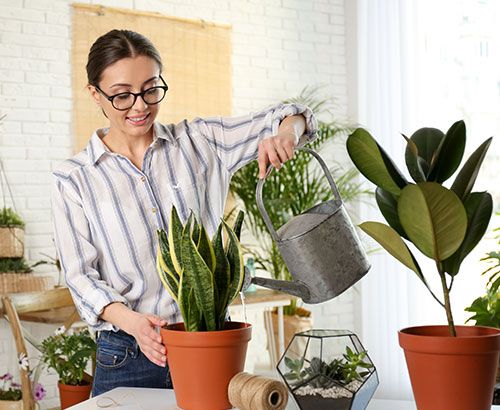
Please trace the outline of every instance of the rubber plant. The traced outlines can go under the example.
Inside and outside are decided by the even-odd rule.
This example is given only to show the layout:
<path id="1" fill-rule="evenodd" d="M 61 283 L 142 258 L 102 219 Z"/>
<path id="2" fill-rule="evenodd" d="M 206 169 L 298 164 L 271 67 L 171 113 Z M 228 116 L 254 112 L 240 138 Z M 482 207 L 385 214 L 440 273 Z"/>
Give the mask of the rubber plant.
<path id="1" fill-rule="evenodd" d="M 172 206 L 168 235 L 163 229 L 158 230 L 159 244 L 157 254 L 157 270 L 164 286 L 179 306 L 184 321 L 185 331 L 214 331 L 223 329 L 226 317 L 227 308 L 241 290 L 244 274 L 243 255 L 239 240 L 244 213 L 240 211 L 232 228 L 222 219 L 214 236 L 210 239 L 206 230 L 192 213 L 183 225 L 174 206 Z M 223 241 L 223 232 L 227 233 L 227 241 Z"/>
<path id="2" fill-rule="evenodd" d="M 418 276 L 438 303 L 445 309 L 450 335 L 457 336 L 453 319 L 450 296 L 454 280 L 458 273 L 462 262 L 484 235 L 492 214 L 492 196 L 487 192 L 471 192 L 492 139 L 485 140 L 471 155 L 462 167 L 449 188 L 442 185 L 456 172 L 462 162 L 466 141 L 466 127 L 464 121 L 457 121 L 445 133 L 435 128 L 420 128 L 409 138 L 403 135 L 406 141 L 405 163 L 412 182 L 406 178 L 389 156 L 370 134 L 363 128 L 356 129 L 347 139 L 347 149 L 350 157 L 361 173 L 377 186 L 375 195 L 378 206 L 388 225 L 371 221 L 362 223 L 359 227 L 394 257 Z M 442 299 L 438 298 L 429 285 L 425 276 L 407 242 L 411 243 L 424 255 L 434 261 L 436 271 L 439 276 L 442 290 Z"/>

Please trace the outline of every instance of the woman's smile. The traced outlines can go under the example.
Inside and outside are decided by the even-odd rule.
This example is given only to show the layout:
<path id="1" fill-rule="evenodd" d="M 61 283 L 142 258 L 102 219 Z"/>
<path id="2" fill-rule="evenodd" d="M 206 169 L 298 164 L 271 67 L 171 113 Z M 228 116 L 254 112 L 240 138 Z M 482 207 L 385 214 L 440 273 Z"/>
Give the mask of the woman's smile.
<path id="1" fill-rule="evenodd" d="M 135 127 L 137 127 L 142 126 L 146 124 L 150 115 L 150 113 L 146 113 L 148 114 L 129 116 L 126 117 L 126 122 L 131 125 Z"/>

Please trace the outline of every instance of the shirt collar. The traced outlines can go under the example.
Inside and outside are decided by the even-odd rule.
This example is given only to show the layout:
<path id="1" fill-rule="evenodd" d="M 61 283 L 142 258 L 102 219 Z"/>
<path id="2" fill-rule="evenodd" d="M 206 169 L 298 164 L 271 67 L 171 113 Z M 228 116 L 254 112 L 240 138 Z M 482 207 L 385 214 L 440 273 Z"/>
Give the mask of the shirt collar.
<path id="1" fill-rule="evenodd" d="M 105 154 L 114 154 L 109 149 L 103 142 L 101 138 L 102 138 L 109 132 L 109 128 L 100 128 L 93 133 L 87 146 L 87 150 L 89 161 L 94 166 L 98 160 Z M 175 139 L 170 130 L 168 126 L 155 121 L 154 125 L 154 129 L 152 146 L 156 145 L 158 139 L 165 140 L 172 143 L 175 143 Z"/>

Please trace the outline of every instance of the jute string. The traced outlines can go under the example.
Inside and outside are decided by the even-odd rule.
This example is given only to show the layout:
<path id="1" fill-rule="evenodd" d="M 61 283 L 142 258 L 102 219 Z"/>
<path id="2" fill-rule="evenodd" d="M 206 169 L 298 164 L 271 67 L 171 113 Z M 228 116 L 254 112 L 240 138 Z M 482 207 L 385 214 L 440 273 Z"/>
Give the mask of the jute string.
<path id="1" fill-rule="evenodd" d="M 288 394 L 286 386 L 282 383 L 276 380 L 242 372 L 234 376 L 231 380 L 228 389 L 228 395 L 230 403 L 241 410 L 281 410 L 285 409 L 288 399 Z"/>
<path id="2" fill-rule="evenodd" d="M 116 400 L 109 396 L 105 396 L 99 397 L 99 398 L 96 402 L 97 407 L 103 409 L 118 407 L 125 405 L 127 405 L 125 403 L 121 403 L 125 398 L 130 397 L 136 402 L 134 403 L 138 406 L 137 408 L 141 410 L 145 410 L 140 404 L 138 399 L 137 399 L 133 393 L 125 393 L 121 398 Z"/>

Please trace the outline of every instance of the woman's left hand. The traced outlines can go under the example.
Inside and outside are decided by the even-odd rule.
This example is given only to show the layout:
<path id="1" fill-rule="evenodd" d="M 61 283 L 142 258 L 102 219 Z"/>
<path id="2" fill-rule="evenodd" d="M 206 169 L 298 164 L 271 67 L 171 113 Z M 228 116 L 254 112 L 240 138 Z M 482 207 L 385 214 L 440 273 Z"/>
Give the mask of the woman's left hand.
<path id="1" fill-rule="evenodd" d="M 259 142 L 258 151 L 259 178 L 264 178 L 269 164 L 272 164 L 278 171 L 284 163 L 292 158 L 294 154 L 296 143 L 296 138 L 295 133 L 288 131 L 279 132 L 277 135 L 263 140 Z"/>

